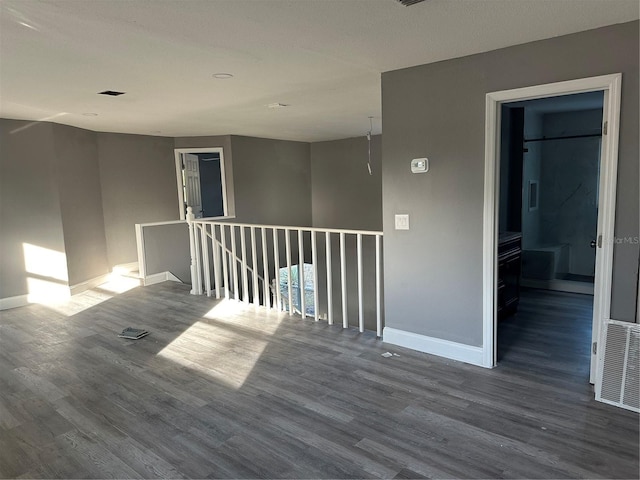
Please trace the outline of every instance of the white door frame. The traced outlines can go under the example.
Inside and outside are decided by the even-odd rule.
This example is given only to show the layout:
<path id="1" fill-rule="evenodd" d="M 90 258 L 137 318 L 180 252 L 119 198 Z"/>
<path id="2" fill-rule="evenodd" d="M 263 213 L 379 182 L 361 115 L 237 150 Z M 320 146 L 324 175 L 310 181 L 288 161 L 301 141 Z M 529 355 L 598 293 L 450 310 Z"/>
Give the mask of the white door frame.
<path id="1" fill-rule="evenodd" d="M 222 188 L 224 217 L 228 217 L 227 193 L 225 169 L 223 147 L 204 147 L 202 148 L 178 148 L 174 149 L 178 195 L 180 219 L 185 221 L 184 200 L 182 169 L 182 154 L 187 153 L 195 154 L 200 153 L 219 153 L 220 157 L 221 182 Z"/>
<path id="2" fill-rule="evenodd" d="M 593 331 L 594 341 L 598 341 L 601 321 L 610 317 L 611 286 L 613 259 L 614 233 L 621 91 L 622 73 L 613 74 L 488 93 L 486 97 L 484 209 L 483 218 L 483 366 L 490 368 L 496 365 L 497 299 L 497 281 L 496 248 L 498 231 L 499 185 L 501 103 L 595 91 L 604 91 L 603 117 L 607 124 L 606 134 L 602 136 L 598 213 L 598 238 L 599 246 L 596 250 L 596 266 L 595 273 Z M 592 354 L 591 363 L 591 382 L 595 383 L 596 367 L 596 356 Z"/>

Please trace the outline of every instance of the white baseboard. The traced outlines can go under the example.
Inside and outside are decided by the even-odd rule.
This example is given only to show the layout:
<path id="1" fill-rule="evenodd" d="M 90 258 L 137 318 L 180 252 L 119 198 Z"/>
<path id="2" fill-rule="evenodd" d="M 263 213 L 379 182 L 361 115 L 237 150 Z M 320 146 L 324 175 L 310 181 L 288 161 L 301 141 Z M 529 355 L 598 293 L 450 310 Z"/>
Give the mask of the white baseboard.
<path id="1" fill-rule="evenodd" d="M 109 277 L 109 274 L 103 274 L 103 275 L 96 277 L 85 282 L 80 283 L 69 287 L 70 293 L 71 295 L 75 295 L 96 287 L 108 281 Z"/>
<path id="2" fill-rule="evenodd" d="M 28 293 L 23 295 L 16 296 L 4 298 L 0 298 L 0 310 L 6 310 L 21 307 L 30 304 L 29 297 Z"/>
<path id="3" fill-rule="evenodd" d="M 166 272 L 162 272 L 146 276 L 143 280 L 143 285 L 146 286 L 152 285 L 166 281 L 172 281 L 182 283 L 180 279 L 179 279 L 169 271 L 164 271 Z"/>
<path id="4" fill-rule="evenodd" d="M 111 274 L 104 274 L 84 282 L 70 286 L 59 294 L 63 295 L 57 299 L 62 300 L 68 296 L 76 295 L 99 286 L 109 281 Z M 0 310 L 5 310 L 24 306 L 35 303 L 43 303 L 43 300 L 36 297 L 30 294 L 25 294 L 17 296 L 5 298 L 0 298 Z M 156 275 L 163 277 L 160 279 L 153 279 L 153 283 L 169 280 L 181 282 L 179 279 L 169 272 L 164 272 Z M 124 267 L 128 268 L 132 266 L 135 268 L 126 271 L 134 271 L 137 267 L 137 262 L 125 265 L 119 267 Z"/>
<path id="5" fill-rule="evenodd" d="M 422 352 L 431 354 L 479 366 L 483 366 L 483 351 L 482 347 L 477 347 L 409 332 L 389 327 L 383 328 L 383 342 L 408 348 Z"/>
<path id="6" fill-rule="evenodd" d="M 139 265 L 137 261 L 136 262 L 132 262 L 113 266 L 112 271 L 120 274 L 127 273 L 135 271 L 138 271 L 139 267 Z"/>

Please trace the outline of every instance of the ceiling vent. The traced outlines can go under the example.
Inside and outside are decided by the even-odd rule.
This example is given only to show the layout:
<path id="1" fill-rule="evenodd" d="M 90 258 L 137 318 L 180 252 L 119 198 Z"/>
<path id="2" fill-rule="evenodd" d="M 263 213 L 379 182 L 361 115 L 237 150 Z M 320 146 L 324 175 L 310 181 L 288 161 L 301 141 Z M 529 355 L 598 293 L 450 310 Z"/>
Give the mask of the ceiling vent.
<path id="1" fill-rule="evenodd" d="M 114 96 L 119 96 L 124 94 L 126 92 L 121 92 L 109 90 L 107 90 L 97 93 L 101 95 Z"/>
<path id="2" fill-rule="evenodd" d="M 395 0 L 405 6 L 411 6 L 422 2 L 426 0 Z"/>

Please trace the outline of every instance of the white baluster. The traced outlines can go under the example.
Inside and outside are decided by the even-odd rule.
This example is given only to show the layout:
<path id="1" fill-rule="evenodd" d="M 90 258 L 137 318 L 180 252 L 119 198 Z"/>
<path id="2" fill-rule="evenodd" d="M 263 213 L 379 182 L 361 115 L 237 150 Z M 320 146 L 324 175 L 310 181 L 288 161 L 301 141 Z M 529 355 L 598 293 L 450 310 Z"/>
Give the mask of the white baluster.
<path id="1" fill-rule="evenodd" d="M 259 287 L 258 280 L 259 278 L 257 266 L 257 251 L 256 242 L 255 227 L 250 227 L 251 249 L 252 255 L 253 277 L 253 303 L 256 307 L 260 304 L 259 297 Z"/>
<path id="2" fill-rule="evenodd" d="M 198 224 L 194 222 L 194 237 L 196 261 L 196 279 L 195 284 L 196 294 L 201 295 L 203 294 L 202 285 L 202 261 L 200 249 L 200 243 L 199 239 L 200 229 Z"/>
<path id="3" fill-rule="evenodd" d="M 292 277 L 291 254 L 291 250 L 290 233 L 289 229 L 285 229 L 285 241 L 288 279 L 287 286 L 288 284 L 288 306 L 289 314 L 292 315 L 294 306 L 293 304 L 292 289 Z"/>
<path id="4" fill-rule="evenodd" d="M 271 302 L 269 292 L 269 273 L 267 243 L 266 231 L 265 227 L 261 227 L 261 239 L 263 262 L 263 303 L 267 308 L 271 308 Z"/>
<path id="5" fill-rule="evenodd" d="M 224 282 L 225 295 L 225 299 L 229 301 L 229 295 L 231 280 L 231 275 L 228 269 L 228 256 L 226 240 L 226 228 L 224 225 L 220 225 L 221 238 L 222 252 L 222 262 Z"/>
<path id="6" fill-rule="evenodd" d="M 188 206 L 185 218 L 187 222 L 188 226 L 190 242 L 190 255 L 191 261 L 190 268 L 192 288 L 191 288 L 190 292 L 193 296 L 197 294 L 197 267 L 196 265 L 198 260 L 196 256 L 194 222 L 195 216 L 192 207 Z"/>
<path id="7" fill-rule="evenodd" d="M 231 269 L 233 277 L 234 293 L 234 300 L 240 300 L 239 287 L 238 275 L 237 266 L 237 259 L 236 238 L 235 225 L 230 225 L 231 241 L 232 252 L 231 265 Z"/>
<path id="8" fill-rule="evenodd" d="M 207 224 L 204 223 L 200 225 L 200 229 L 203 265 L 203 270 L 205 286 L 206 294 L 209 298 L 212 292 L 211 285 L 211 280 L 209 260 L 208 238 L 207 233 Z"/>
<path id="9" fill-rule="evenodd" d="M 215 287 L 216 299 L 221 299 L 221 292 L 220 257 L 220 245 L 217 240 L 216 229 L 216 224 L 211 224 L 212 242 L 213 253 L 214 271 L 214 275 Z M 224 259 L 224 253 L 223 256 Z"/>
<path id="10" fill-rule="evenodd" d="M 304 287 L 304 255 L 303 234 L 303 230 L 299 228 L 298 233 L 298 239 L 299 261 L 298 272 L 299 280 L 300 305 L 301 315 L 303 319 L 306 318 L 306 305 Z"/>
<path id="11" fill-rule="evenodd" d="M 347 303 L 347 287 L 346 264 L 345 235 L 342 231 L 340 234 L 340 253 L 341 275 L 342 301 L 342 312 L 343 328 L 348 328 L 349 324 L 348 322 Z"/>
<path id="12" fill-rule="evenodd" d="M 276 306 L 278 311 L 281 312 L 282 310 L 282 303 L 280 287 L 280 273 L 279 250 L 279 237 L 277 228 L 273 228 L 273 238 L 274 260 L 274 269 L 275 273 L 274 280 L 275 284 Z"/>
<path id="13" fill-rule="evenodd" d="M 319 305 L 318 282 L 317 255 L 317 245 L 316 232 L 311 230 L 312 257 L 313 275 L 314 301 L 314 319 L 316 322 L 319 321 Z"/>
<path id="14" fill-rule="evenodd" d="M 243 287 L 243 303 L 249 303 L 248 286 L 248 282 L 246 252 L 246 248 L 245 227 L 240 225 L 241 249 L 241 268 Z"/>
<path id="15" fill-rule="evenodd" d="M 362 247 L 362 234 L 357 234 L 357 250 L 358 270 L 357 274 L 358 280 L 358 295 L 359 317 L 359 331 L 364 333 L 364 319 L 363 296 L 363 270 Z"/>
<path id="16" fill-rule="evenodd" d="M 381 250 L 380 246 L 381 240 L 381 235 L 376 235 L 376 300 L 377 326 L 377 336 L 382 338 L 382 329 L 381 306 Z"/>
<path id="17" fill-rule="evenodd" d="M 326 245 L 325 243 L 326 257 L 327 285 L 327 313 L 328 325 L 333 325 L 333 307 L 332 284 L 332 264 L 331 241 L 331 234 L 327 231 L 325 233 L 325 237 Z"/>

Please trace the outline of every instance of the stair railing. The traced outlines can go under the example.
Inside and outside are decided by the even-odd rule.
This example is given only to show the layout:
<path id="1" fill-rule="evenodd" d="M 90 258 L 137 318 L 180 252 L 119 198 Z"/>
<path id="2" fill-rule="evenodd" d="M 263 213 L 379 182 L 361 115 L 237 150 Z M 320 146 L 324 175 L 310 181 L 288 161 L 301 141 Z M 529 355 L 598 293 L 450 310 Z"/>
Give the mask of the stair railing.
<path id="1" fill-rule="evenodd" d="M 378 337 L 382 336 L 382 232 L 370 231 L 233 223 L 195 218 L 189 208 L 186 218 L 189 226 L 191 259 L 192 294 L 223 297 L 282 311 L 284 307 L 291 315 L 298 313 L 304 318 L 311 315 L 316 322 L 323 318 L 332 326 L 339 316 L 343 328 L 349 328 L 349 307 L 357 310 L 357 326 L 362 333 L 365 329 L 365 314 L 370 325 L 374 325 Z M 293 269 L 297 271 L 300 292 L 299 309 L 293 302 Z M 305 291 L 313 291 L 313 314 L 307 314 Z M 310 278 L 306 278 L 304 264 L 312 265 Z M 281 292 L 280 275 L 287 279 L 287 286 Z M 334 304 L 334 297 L 340 296 L 341 308 Z M 319 275 L 324 277 L 321 285 Z M 365 270 L 369 273 L 365 279 Z"/>

